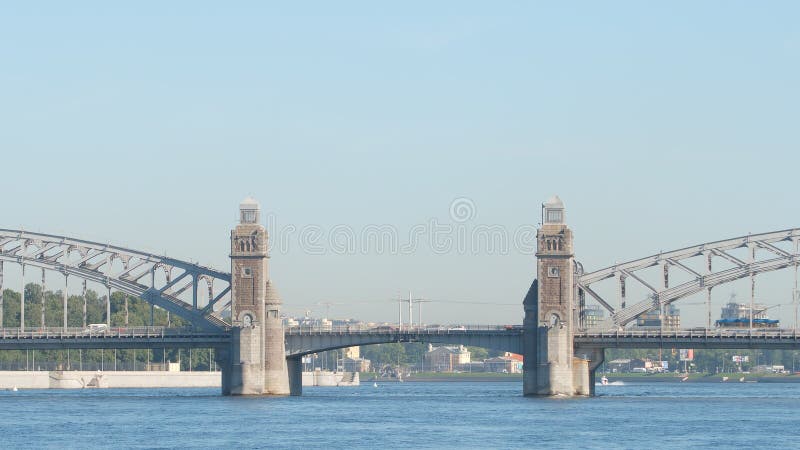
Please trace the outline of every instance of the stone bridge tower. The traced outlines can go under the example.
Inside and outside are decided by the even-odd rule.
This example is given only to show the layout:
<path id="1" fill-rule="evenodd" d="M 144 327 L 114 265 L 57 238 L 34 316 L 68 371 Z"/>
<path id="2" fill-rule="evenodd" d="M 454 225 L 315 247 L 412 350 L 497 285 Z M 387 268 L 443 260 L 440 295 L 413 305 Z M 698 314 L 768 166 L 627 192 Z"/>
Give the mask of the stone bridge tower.
<path id="1" fill-rule="evenodd" d="M 285 355 L 285 341 L 280 312 L 281 301 L 270 279 L 268 268 L 267 231 L 260 223 L 260 206 L 253 198 L 247 198 L 240 205 L 240 222 L 231 233 L 231 271 L 232 301 L 231 305 L 232 341 L 228 362 L 229 372 L 223 375 L 223 393 L 230 395 L 288 395 L 290 390 Z"/>
<path id="2" fill-rule="evenodd" d="M 574 357 L 573 340 L 576 313 L 573 238 L 572 231 L 566 226 L 564 203 L 555 195 L 542 205 L 542 224 L 537 233 L 537 278 L 524 302 L 526 314 L 524 325 L 524 361 L 525 367 L 523 391 L 525 395 L 589 395 L 589 375 L 587 361 Z"/>

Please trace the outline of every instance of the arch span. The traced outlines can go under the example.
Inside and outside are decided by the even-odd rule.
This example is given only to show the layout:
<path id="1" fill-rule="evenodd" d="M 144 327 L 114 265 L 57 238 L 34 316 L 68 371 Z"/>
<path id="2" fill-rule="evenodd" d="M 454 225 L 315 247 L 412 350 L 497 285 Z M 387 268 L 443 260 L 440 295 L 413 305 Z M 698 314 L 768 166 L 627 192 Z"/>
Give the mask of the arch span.
<path id="1" fill-rule="evenodd" d="M 482 329 L 451 330 L 445 331 L 431 330 L 405 331 L 378 331 L 372 330 L 338 331 L 308 330 L 290 328 L 286 330 L 286 357 L 297 357 L 320 352 L 356 346 L 371 345 L 389 343 L 409 343 L 414 342 L 459 345 L 481 347 L 501 351 L 522 354 L 522 329 L 515 327 L 511 329 L 483 327 Z"/>
<path id="2" fill-rule="evenodd" d="M 677 250 L 662 253 L 608 267 L 584 274 L 578 264 L 579 279 L 577 286 L 581 297 L 587 294 L 596 300 L 611 313 L 610 320 L 603 325 L 609 327 L 622 327 L 644 313 L 667 305 L 680 299 L 705 290 L 709 293 L 714 287 L 750 276 L 800 265 L 800 256 L 797 248 L 800 243 L 800 228 L 750 235 L 692 246 Z M 632 280 L 644 286 L 650 293 L 647 299 L 626 307 L 615 309 L 608 300 L 602 297 L 592 289 L 592 284 L 614 277 L 620 282 L 621 304 L 625 302 L 624 294 L 626 280 Z M 664 285 L 653 286 L 639 276 L 636 272 L 658 265 L 664 266 Z M 676 268 L 688 274 L 692 280 L 673 286 L 669 285 L 669 268 Z M 687 259 L 703 257 L 705 271 L 697 271 L 685 263 Z M 745 261 L 732 255 L 728 251 L 747 247 L 749 256 Z M 714 270 L 713 258 L 722 258 L 732 267 Z M 784 242 L 792 242 L 792 251 L 787 251 L 774 244 Z M 761 260 L 756 259 L 756 251 L 766 252 L 767 257 Z"/>
<path id="3" fill-rule="evenodd" d="M 219 314 L 230 305 L 230 274 L 181 260 L 112 245 L 61 236 L 0 228 L 0 260 L 49 270 L 86 280 L 138 297 L 185 319 L 200 329 L 216 331 L 230 326 Z M 208 289 L 209 294 L 207 304 L 198 306 L 197 289 Z M 162 269 L 167 275 L 167 283 L 161 286 L 156 285 L 154 273 Z"/>

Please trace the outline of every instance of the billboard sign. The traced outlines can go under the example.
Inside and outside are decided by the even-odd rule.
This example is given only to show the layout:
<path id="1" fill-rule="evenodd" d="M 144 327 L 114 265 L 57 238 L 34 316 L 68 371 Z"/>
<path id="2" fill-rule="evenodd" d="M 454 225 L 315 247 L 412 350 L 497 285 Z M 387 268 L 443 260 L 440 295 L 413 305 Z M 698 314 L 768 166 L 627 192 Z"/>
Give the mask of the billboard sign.
<path id="1" fill-rule="evenodd" d="M 692 361 L 693 359 L 693 349 L 680 349 L 679 352 L 680 357 L 678 358 L 682 361 Z"/>

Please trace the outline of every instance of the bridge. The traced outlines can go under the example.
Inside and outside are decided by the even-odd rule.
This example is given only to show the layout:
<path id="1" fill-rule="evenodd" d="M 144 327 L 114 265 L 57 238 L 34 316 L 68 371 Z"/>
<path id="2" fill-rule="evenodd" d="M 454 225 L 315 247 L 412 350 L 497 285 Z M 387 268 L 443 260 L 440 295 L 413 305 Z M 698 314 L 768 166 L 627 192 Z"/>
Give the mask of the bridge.
<path id="1" fill-rule="evenodd" d="M 572 231 L 566 226 L 564 205 L 556 196 L 542 205 L 542 225 L 537 235 L 537 274 L 523 302 L 524 320 L 520 326 L 469 326 L 458 330 L 419 327 L 406 329 L 330 329 L 284 328 L 280 313 L 282 301 L 268 272 L 267 234 L 260 222 L 260 205 L 250 198 L 240 204 L 240 222 L 231 233 L 231 272 L 218 271 L 195 263 L 97 242 L 21 230 L 0 229 L 0 325 L 11 322 L 3 317 L 4 263 L 21 266 L 21 301 L 17 327 L 0 328 L 0 350 L 39 349 L 213 348 L 222 373 L 222 394 L 239 395 L 299 395 L 303 355 L 347 347 L 396 342 L 421 342 L 475 346 L 524 354 L 523 394 L 528 395 L 592 395 L 594 388 L 594 371 L 603 361 L 605 348 L 725 348 L 798 349 L 800 345 L 796 331 L 757 329 L 752 325 L 756 275 L 794 267 L 796 300 L 800 229 L 749 235 L 670 251 L 588 272 L 574 257 Z M 663 312 L 668 305 L 702 291 L 707 294 L 707 328 L 688 330 L 663 329 L 639 331 L 626 326 L 646 312 Z M 718 286 L 747 277 L 751 284 L 750 328 L 742 330 L 713 329 L 711 325 L 711 291 Z M 41 271 L 42 291 L 47 285 L 47 273 L 62 277 L 63 320 L 59 327 L 45 322 L 44 307 L 39 321 L 25 317 L 25 279 L 32 268 Z M 112 327 L 110 301 L 112 290 L 141 298 L 151 305 L 151 326 L 128 327 L 126 302 L 125 325 Z M 85 301 L 88 282 L 106 288 L 105 330 L 88 329 Z M 67 293 L 71 279 L 81 282 L 84 303 L 81 327 L 69 323 Z M 156 306 L 184 319 L 192 326 L 176 328 L 153 326 L 153 312 Z M 609 313 L 608 320 L 590 324 L 586 313 L 587 300 L 596 302 Z M 634 282 L 649 292 L 645 299 L 628 305 L 628 282 Z M 618 286 L 616 303 L 601 293 L 597 286 L 610 279 Z M 644 273 L 657 266 L 662 283 L 650 283 Z M 736 249 L 747 249 L 747 258 L 733 254 Z M 671 282 L 671 270 L 679 270 L 678 282 Z M 697 270 L 696 258 L 702 260 L 704 270 Z"/>
<path id="2" fill-rule="evenodd" d="M 399 332 L 372 329 L 292 327 L 285 330 L 286 356 L 290 358 L 356 346 L 390 343 L 429 343 L 472 346 L 514 353 L 522 353 L 522 327 L 467 325 L 461 330 L 416 329 Z M 151 327 L 115 328 L 100 332 L 88 331 L 82 328 L 51 328 L 22 332 L 18 329 L 0 329 L 0 350 L 65 349 L 202 348 L 212 348 L 230 345 L 230 334 L 226 332 L 204 332 L 189 328 Z M 800 333 L 796 330 L 716 330 L 652 330 L 580 331 L 575 333 L 574 342 L 578 348 L 633 348 L 756 349 L 800 349 Z"/>

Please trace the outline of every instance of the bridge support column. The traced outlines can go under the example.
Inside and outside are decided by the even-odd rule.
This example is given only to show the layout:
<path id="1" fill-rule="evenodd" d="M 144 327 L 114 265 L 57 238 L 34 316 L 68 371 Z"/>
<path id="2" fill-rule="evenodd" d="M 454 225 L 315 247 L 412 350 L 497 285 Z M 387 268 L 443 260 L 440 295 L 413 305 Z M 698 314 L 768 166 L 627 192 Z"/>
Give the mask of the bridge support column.
<path id="1" fill-rule="evenodd" d="M 231 348 L 223 347 L 214 348 L 214 359 L 221 372 L 221 391 L 222 395 L 232 395 L 231 390 L 231 377 L 232 373 L 231 354 Z"/>
<path id="2" fill-rule="evenodd" d="M 231 332 L 231 341 L 230 354 L 226 366 L 229 372 L 227 388 L 223 387 L 223 392 L 227 395 L 264 395 L 264 364 L 263 341 L 263 328 L 257 325 L 250 327 L 232 327 Z"/>
<path id="3" fill-rule="evenodd" d="M 563 203 L 556 195 L 542 205 L 542 226 L 537 233 L 537 277 L 524 300 L 523 344 L 524 360 L 523 395 L 548 396 L 562 396 L 589 395 L 587 365 L 586 360 L 574 357 L 573 340 L 577 311 L 574 299 L 577 291 L 573 250 L 573 236 L 565 221 Z"/>
<path id="4" fill-rule="evenodd" d="M 280 310 L 282 302 L 270 279 L 268 270 L 267 235 L 266 230 L 259 222 L 260 207 L 255 200 L 248 198 L 240 204 L 240 222 L 231 233 L 231 322 L 230 395 L 268 395 L 281 396 L 290 394 L 290 389 L 286 357 L 285 339 Z"/>
<path id="5" fill-rule="evenodd" d="M 302 375 L 303 369 L 302 360 L 302 356 L 296 356 L 287 358 L 287 363 L 290 393 L 291 396 L 298 396 L 302 395 Z"/>
<path id="6" fill-rule="evenodd" d="M 586 392 L 585 395 L 595 396 L 596 378 L 596 369 L 601 366 L 604 361 L 604 348 L 592 348 L 586 349 L 578 348 L 574 353 L 587 362 L 586 370 L 588 373 L 588 377 L 585 388 Z"/>

